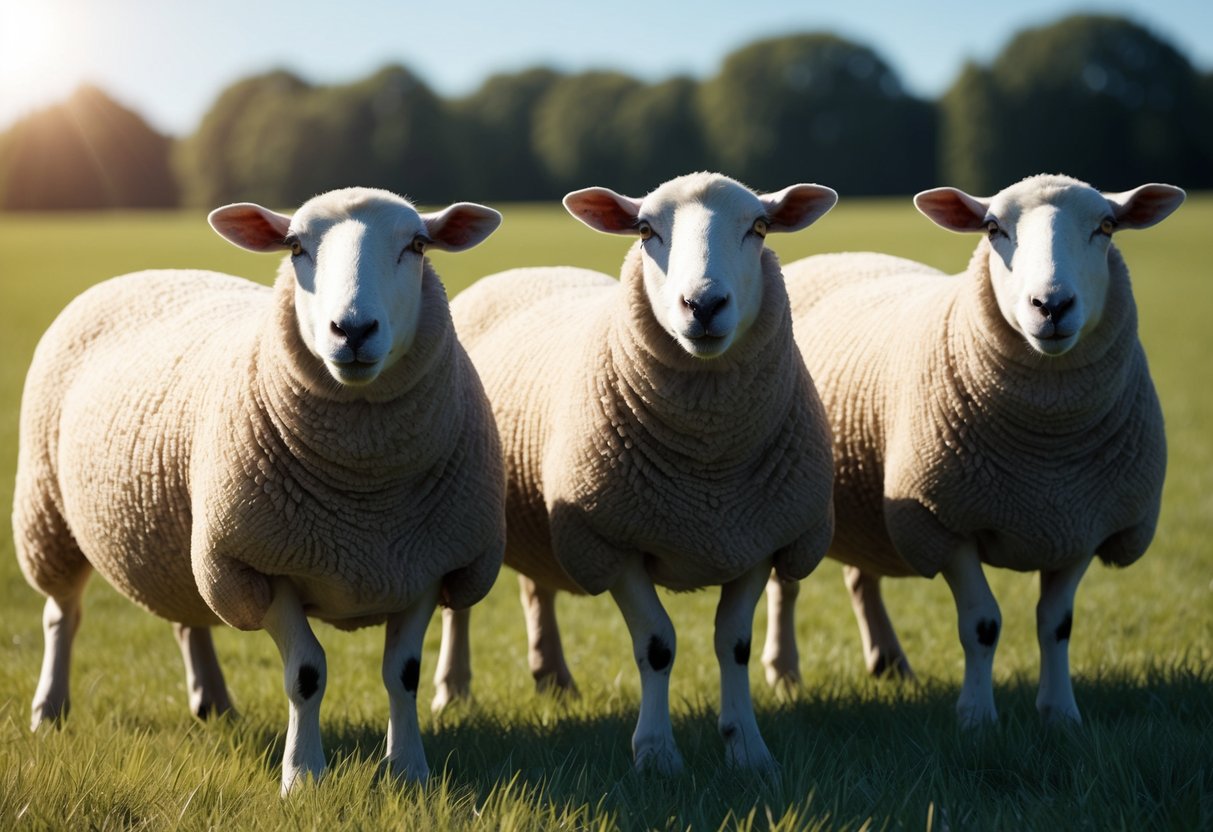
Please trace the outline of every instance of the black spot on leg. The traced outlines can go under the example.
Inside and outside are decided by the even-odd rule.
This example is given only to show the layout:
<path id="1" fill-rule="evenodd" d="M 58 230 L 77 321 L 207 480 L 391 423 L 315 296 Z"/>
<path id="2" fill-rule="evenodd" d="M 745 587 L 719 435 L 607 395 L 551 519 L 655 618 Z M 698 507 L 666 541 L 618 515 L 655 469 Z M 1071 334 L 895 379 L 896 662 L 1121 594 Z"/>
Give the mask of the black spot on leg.
<path id="1" fill-rule="evenodd" d="M 1072 624 L 1072 613 L 1067 612 L 1063 620 L 1058 626 L 1055 632 L 1055 637 L 1057 642 L 1061 642 L 1069 639 L 1071 634 Z"/>
<path id="2" fill-rule="evenodd" d="M 420 671 L 420 662 L 415 658 L 409 658 L 405 664 L 401 676 L 401 680 L 407 692 L 415 694 L 418 690 Z"/>
<path id="3" fill-rule="evenodd" d="M 995 645 L 998 639 L 999 633 L 999 625 L 997 621 L 992 619 L 982 619 L 977 622 L 976 629 L 978 640 L 981 645 L 989 647 Z"/>
<path id="4" fill-rule="evenodd" d="M 873 677 L 883 677 L 889 669 L 889 663 L 887 657 L 882 653 L 878 653 L 870 672 Z"/>
<path id="5" fill-rule="evenodd" d="M 735 724 L 730 723 L 721 726 L 720 733 L 723 739 L 728 740 L 734 736 L 737 732 L 737 728 Z"/>
<path id="6" fill-rule="evenodd" d="M 657 635 L 653 635 L 649 642 L 647 652 L 648 663 L 653 670 L 658 671 L 663 670 L 670 665 L 672 658 L 672 652 L 668 645 Z"/>
<path id="7" fill-rule="evenodd" d="M 751 652 L 751 641 L 748 639 L 739 639 L 734 647 L 733 653 L 735 661 L 739 665 L 748 665 Z"/>
<path id="8" fill-rule="evenodd" d="M 311 698 L 317 692 L 319 685 L 319 673 L 318 669 L 310 665 L 305 664 L 300 667 L 297 677 L 296 688 L 297 692 L 306 700 Z"/>

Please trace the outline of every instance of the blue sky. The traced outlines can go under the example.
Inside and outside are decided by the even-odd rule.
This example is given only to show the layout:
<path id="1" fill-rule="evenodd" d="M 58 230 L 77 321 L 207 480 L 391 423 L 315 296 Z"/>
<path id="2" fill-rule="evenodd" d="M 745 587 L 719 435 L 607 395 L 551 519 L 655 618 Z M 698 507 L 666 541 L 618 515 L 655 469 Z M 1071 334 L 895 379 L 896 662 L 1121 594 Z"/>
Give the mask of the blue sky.
<path id="1" fill-rule="evenodd" d="M 206 0 L 0 0 L 0 130 L 30 111 L 65 97 L 82 81 L 94 82 L 149 119 L 156 128 L 178 135 L 189 133 L 224 86 L 250 74 L 284 66 L 316 84 L 356 81 L 388 62 L 401 62 L 420 74 L 440 95 L 455 96 L 473 91 L 491 72 L 545 65 L 567 71 L 613 67 L 650 81 L 678 74 L 710 77 L 728 52 L 761 37 L 804 31 L 832 31 L 875 49 L 899 73 L 908 90 L 929 98 L 945 90 L 967 58 L 988 63 L 1018 29 L 1046 24 L 1075 11 L 1125 14 L 1177 46 L 1201 71 L 1213 71 L 1213 0 L 1125 0 L 1076 4 L 1063 0 L 1018 0 L 1014 3 L 845 0 L 760 3 L 719 0 L 600 3 L 541 0 L 434 2 L 373 2 L 369 0 Z"/>

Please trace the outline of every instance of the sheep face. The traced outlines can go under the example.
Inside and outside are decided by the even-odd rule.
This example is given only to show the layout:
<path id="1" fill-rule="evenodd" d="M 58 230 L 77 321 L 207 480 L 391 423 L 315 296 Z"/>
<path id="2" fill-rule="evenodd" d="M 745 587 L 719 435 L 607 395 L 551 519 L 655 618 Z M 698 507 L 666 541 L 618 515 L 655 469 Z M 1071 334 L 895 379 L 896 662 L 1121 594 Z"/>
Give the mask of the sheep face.
<path id="1" fill-rule="evenodd" d="M 976 198 L 954 188 L 941 188 L 917 194 L 914 204 L 930 219 L 949 230 L 982 232 L 988 236 L 991 253 L 989 268 L 994 294 L 1003 318 L 1039 354 L 1056 357 L 1067 352 L 1100 323 L 1109 286 L 1109 253 L 1112 235 L 1119 229 L 1148 227 L 1162 220 L 1183 202 L 1185 192 L 1169 185 L 1151 184 L 1120 194 L 1102 194 L 1088 185 L 1066 176 L 1032 176 L 989 198 Z"/>
<path id="2" fill-rule="evenodd" d="M 436 213 L 421 215 L 405 200 L 386 191 L 353 188 L 327 192 L 308 201 L 291 217 L 246 202 L 214 210 L 208 219 L 217 232 L 236 245 L 256 251 L 288 250 L 295 277 L 295 314 L 301 340 L 337 383 L 348 386 L 368 385 L 409 351 L 419 326 L 426 250 L 433 248 L 456 252 L 477 245 L 500 224 L 500 214 L 483 206 L 462 202 Z"/>
<path id="3" fill-rule="evenodd" d="M 600 232 L 638 235 L 641 240 L 645 291 L 656 322 L 691 356 L 706 359 L 720 357 L 745 335 L 762 305 L 764 280 L 761 259 L 766 234 L 773 231 L 793 231 L 806 227 L 832 208 L 838 199 L 834 190 L 815 185 L 793 185 L 775 194 L 759 196 L 735 181 L 718 174 L 697 173 L 670 180 L 642 199 L 629 198 L 605 188 L 591 188 L 567 194 L 563 204 L 574 216 Z"/>

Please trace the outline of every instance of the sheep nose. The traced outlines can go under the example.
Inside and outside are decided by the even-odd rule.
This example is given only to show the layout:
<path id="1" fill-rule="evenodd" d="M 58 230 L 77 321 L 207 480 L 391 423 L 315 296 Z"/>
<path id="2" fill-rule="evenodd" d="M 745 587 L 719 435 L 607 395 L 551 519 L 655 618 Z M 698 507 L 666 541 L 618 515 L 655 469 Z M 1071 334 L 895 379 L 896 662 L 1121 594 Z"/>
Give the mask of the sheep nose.
<path id="1" fill-rule="evenodd" d="M 379 324 L 377 320 L 372 320 L 366 323 L 350 320 L 339 322 L 334 321 L 330 323 L 330 330 L 334 335 L 343 340 L 352 350 L 357 351 L 368 338 L 377 331 Z"/>
<path id="2" fill-rule="evenodd" d="M 697 301 L 688 299 L 684 295 L 682 302 L 700 324 L 706 328 L 715 316 L 719 312 L 727 305 L 729 299 L 728 295 L 704 298 Z"/>
<path id="3" fill-rule="evenodd" d="M 1043 299 L 1035 297 L 1031 297 L 1032 304 L 1043 318 L 1050 319 L 1055 323 L 1074 305 L 1075 295 L 1059 300 L 1048 298 Z"/>

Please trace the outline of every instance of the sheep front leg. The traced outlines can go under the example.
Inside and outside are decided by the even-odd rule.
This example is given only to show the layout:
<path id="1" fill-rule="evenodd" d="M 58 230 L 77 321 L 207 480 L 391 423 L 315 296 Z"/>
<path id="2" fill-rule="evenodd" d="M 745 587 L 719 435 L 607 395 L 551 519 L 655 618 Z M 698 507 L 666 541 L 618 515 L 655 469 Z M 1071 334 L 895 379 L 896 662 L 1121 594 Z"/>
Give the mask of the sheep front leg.
<path id="1" fill-rule="evenodd" d="M 35 730 L 45 721 L 57 724 L 70 711 L 70 669 L 72 645 L 82 618 L 82 599 L 84 583 L 80 582 L 74 592 L 57 597 L 48 597 L 43 610 L 44 655 L 42 666 L 31 709 L 31 730 Z"/>
<path id="2" fill-rule="evenodd" d="M 674 740 L 669 710 L 669 682 L 676 646 L 673 626 L 656 593 L 652 580 L 644 566 L 642 556 L 629 556 L 623 563 L 618 579 L 610 591 L 625 620 L 632 639 L 634 656 L 640 672 L 641 692 L 640 713 L 632 741 L 636 770 L 653 770 L 664 775 L 675 775 L 682 770 L 682 760 Z"/>
<path id="3" fill-rule="evenodd" d="M 420 674 L 421 654 L 425 632 L 438 602 L 440 584 L 436 583 L 421 595 L 409 608 L 387 620 L 382 671 L 382 677 L 389 696 L 390 717 L 387 735 L 387 759 L 393 774 L 414 782 L 423 782 L 428 778 L 429 770 L 422 744 L 417 711 L 417 697 Z"/>
<path id="4" fill-rule="evenodd" d="M 858 568 L 850 565 L 844 565 L 844 580 L 849 592 L 853 610 L 860 632 L 865 661 L 869 674 L 877 678 L 886 676 L 913 679 L 914 675 L 898 639 L 884 604 L 880 589 L 880 576 L 864 572 Z"/>
<path id="5" fill-rule="evenodd" d="M 721 686 L 721 709 L 718 728 L 725 744 L 726 764 L 736 767 L 760 769 L 774 769 L 776 764 L 760 734 L 755 717 L 750 688 L 748 667 L 750 656 L 754 611 L 771 571 L 770 561 L 765 561 L 722 587 L 715 622 L 714 647 L 720 670 Z"/>
<path id="6" fill-rule="evenodd" d="M 284 754 L 281 792 L 283 797 L 308 775 L 317 779 L 326 767 L 319 721 L 320 705 L 325 691 L 327 671 L 325 653 L 313 633 L 293 584 L 286 577 L 273 580 L 273 599 L 263 619 L 262 626 L 275 642 L 283 661 L 285 689 L 289 705 L 288 727 Z"/>
<path id="7" fill-rule="evenodd" d="M 1069 641 L 1071 632 L 1074 595 L 1092 559 L 1088 557 L 1057 571 L 1040 571 L 1040 597 L 1036 611 L 1038 641 L 1041 657 L 1040 679 L 1036 707 L 1045 723 L 1064 722 L 1081 723 L 1081 717 L 1073 693 L 1068 654 Z"/>
<path id="8" fill-rule="evenodd" d="M 470 609 L 456 610 L 444 608 L 442 612 L 442 634 L 440 650 L 434 675 L 435 694 L 431 702 L 431 712 L 438 713 L 455 701 L 471 699 Z"/>
<path id="9" fill-rule="evenodd" d="M 985 578 L 976 548 L 969 542 L 958 547 L 942 572 L 953 594 L 958 614 L 958 630 L 965 657 L 964 679 L 957 705 L 957 713 L 962 727 L 968 728 L 997 721 L 997 712 L 994 701 L 992 676 L 993 660 L 1001 628 L 1000 610 Z"/>
<path id="10" fill-rule="evenodd" d="M 526 621 L 529 666 L 538 691 L 577 694 L 577 688 L 566 663 L 556 616 L 556 590 L 538 584 L 527 576 L 519 574 L 520 596 Z"/>
<path id="11" fill-rule="evenodd" d="M 174 622 L 172 626 L 185 664 L 187 680 L 187 691 L 191 713 L 200 719 L 221 715 L 232 709 L 224 677 L 214 648 L 211 627 L 192 627 Z"/>
<path id="12" fill-rule="evenodd" d="M 799 666 L 799 655 L 795 631 L 795 608 L 800 588 L 799 581 L 783 581 L 772 571 L 766 585 L 768 612 L 766 636 L 762 658 L 767 683 L 773 688 L 785 690 L 798 687 L 802 681 Z"/>

